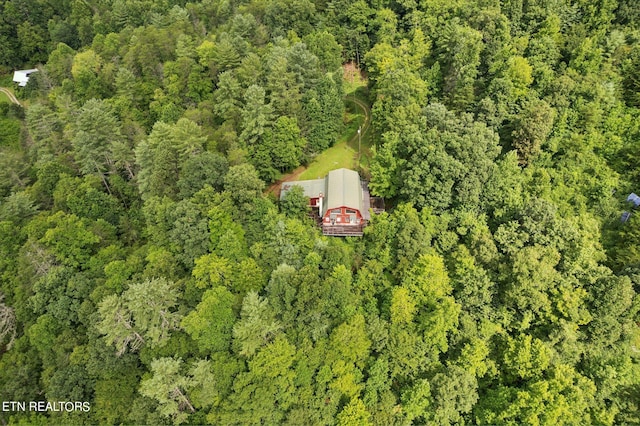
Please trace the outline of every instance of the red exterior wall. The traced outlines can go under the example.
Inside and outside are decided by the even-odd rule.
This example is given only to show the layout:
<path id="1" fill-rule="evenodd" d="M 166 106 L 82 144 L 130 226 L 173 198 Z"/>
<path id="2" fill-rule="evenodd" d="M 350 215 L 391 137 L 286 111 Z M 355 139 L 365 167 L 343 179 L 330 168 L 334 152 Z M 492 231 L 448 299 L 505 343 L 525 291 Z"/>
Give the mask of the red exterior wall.
<path id="1" fill-rule="evenodd" d="M 363 218 L 359 210 L 350 207 L 342 206 L 342 207 L 329 210 L 328 209 L 323 218 L 323 224 L 331 224 L 332 211 L 340 209 L 340 213 L 335 213 L 335 225 L 347 225 L 345 226 L 353 225 L 357 225 L 362 224 Z M 352 223 L 348 221 L 352 214 L 355 214 L 356 218 L 356 222 Z M 347 210 L 353 211 L 356 213 L 347 213 Z"/>

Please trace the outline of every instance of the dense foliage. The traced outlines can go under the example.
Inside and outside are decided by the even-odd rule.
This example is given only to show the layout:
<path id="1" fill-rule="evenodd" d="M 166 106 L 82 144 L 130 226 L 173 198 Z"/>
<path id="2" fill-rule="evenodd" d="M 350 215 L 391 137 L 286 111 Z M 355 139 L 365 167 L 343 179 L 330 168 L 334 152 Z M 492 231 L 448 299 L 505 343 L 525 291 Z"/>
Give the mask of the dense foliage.
<path id="1" fill-rule="evenodd" d="M 332 424 L 342 425 L 445 424 L 640 424 L 640 217 L 625 197 L 640 186 L 640 9 L 633 0 L 488 0 L 354 1 L 286 0 L 248 1 L 112 0 L 66 1 L 0 0 L 0 71 L 38 66 L 26 87 L 17 91 L 26 108 L 0 102 L 0 399 L 4 401 L 89 401 L 91 412 L 0 412 L 0 422 L 18 424 Z M 366 170 L 372 192 L 387 199 L 388 211 L 373 217 L 362 238 L 325 238 L 308 218 L 303 194 L 293 191 L 282 203 L 263 193 L 266 185 L 333 145 L 343 130 L 345 84 L 341 65 L 349 61 L 367 74 L 372 117 L 373 159 Z M 624 210 L 632 213 L 625 223 L 619 219 Z"/>

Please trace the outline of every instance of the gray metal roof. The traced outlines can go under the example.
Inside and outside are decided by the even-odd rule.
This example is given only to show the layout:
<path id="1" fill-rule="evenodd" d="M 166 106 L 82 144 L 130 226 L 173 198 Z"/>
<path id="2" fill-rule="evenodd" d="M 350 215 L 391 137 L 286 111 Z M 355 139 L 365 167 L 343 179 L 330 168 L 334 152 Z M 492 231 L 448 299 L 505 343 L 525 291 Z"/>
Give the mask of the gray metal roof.
<path id="1" fill-rule="evenodd" d="M 289 190 L 294 186 L 299 186 L 303 188 L 305 196 L 312 198 L 318 198 L 321 192 L 324 196 L 323 209 L 320 213 L 323 217 L 327 210 L 344 206 L 358 209 L 364 216 L 367 212 L 364 209 L 362 188 L 359 175 L 356 171 L 343 168 L 331 171 L 324 179 L 306 180 L 282 183 L 280 198 L 282 199 Z"/>
<path id="2" fill-rule="evenodd" d="M 280 198 L 282 199 L 287 192 L 294 186 L 298 186 L 302 187 L 304 191 L 304 195 L 310 198 L 318 198 L 320 193 L 326 196 L 326 177 L 325 179 L 305 180 L 301 181 L 287 182 L 282 184 L 281 189 Z"/>
<path id="3" fill-rule="evenodd" d="M 362 214 L 363 210 L 363 197 L 359 174 L 355 171 L 344 168 L 330 171 L 326 178 L 327 182 L 326 201 L 323 205 L 323 209 L 322 216 L 329 209 L 335 208 L 343 206 L 350 207 L 358 209 Z"/>

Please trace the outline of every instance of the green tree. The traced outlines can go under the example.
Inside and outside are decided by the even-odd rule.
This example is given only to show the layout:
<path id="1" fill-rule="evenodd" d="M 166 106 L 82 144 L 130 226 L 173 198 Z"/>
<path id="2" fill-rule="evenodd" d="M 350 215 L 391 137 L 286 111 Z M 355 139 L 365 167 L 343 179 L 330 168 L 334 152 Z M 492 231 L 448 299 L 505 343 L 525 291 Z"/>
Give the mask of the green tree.
<path id="1" fill-rule="evenodd" d="M 169 331 L 178 327 L 181 315 L 172 310 L 177 306 L 177 299 L 178 293 L 173 283 L 163 278 L 157 278 L 139 283 L 131 284 L 127 290 L 122 294 L 127 307 L 131 311 L 136 327 L 143 331 L 148 341 L 151 346 L 161 346 L 168 337 Z"/>
<path id="2" fill-rule="evenodd" d="M 337 77 L 334 75 L 327 74 L 320 81 L 317 86 L 307 92 L 303 98 L 303 111 L 305 119 L 300 123 L 308 142 L 307 152 L 318 153 L 333 145 L 338 139 L 342 125 L 344 105 L 342 99 L 341 89 L 335 81 Z"/>
<path id="3" fill-rule="evenodd" d="M 94 253 L 101 238 L 89 229 L 88 230 L 87 222 L 72 214 L 68 215 L 60 211 L 55 214 L 48 217 L 46 221 L 49 227 L 39 241 L 45 246 L 50 249 L 52 253 L 62 264 L 77 268 L 83 267 L 89 263 L 89 260 Z"/>
<path id="4" fill-rule="evenodd" d="M 28 21 L 24 21 L 17 26 L 17 34 L 20 45 L 20 50 L 22 55 L 34 63 L 39 62 L 44 62 L 47 56 L 46 46 L 48 41 L 48 35 L 43 28 Z"/>
<path id="5" fill-rule="evenodd" d="M 282 36 L 286 35 L 288 31 L 295 31 L 299 36 L 303 36 L 311 32 L 316 21 L 316 9 L 314 3 L 308 0 L 301 1 L 287 0 L 279 0 L 271 3 L 265 8 L 265 23 L 274 36 Z"/>
<path id="6" fill-rule="evenodd" d="M 429 207 L 439 210 L 452 206 L 461 206 L 472 208 L 478 205 L 485 184 L 492 174 L 495 167 L 494 161 L 499 153 L 498 135 L 481 123 L 473 121 L 472 117 L 468 115 L 457 117 L 440 104 L 433 104 L 424 109 L 423 115 L 417 124 L 412 124 L 402 132 L 384 134 L 381 159 L 376 155 L 372 169 L 371 190 L 380 195 L 387 196 L 399 193 L 402 199 L 414 203 L 418 208 Z M 391 164 L 396 167 L 389 168 Z"/>
<path id="7" fill-rule="evenodd" d="M 305 196 L 303 188 L 295 184 L 285 195 L 280 201 L 280 211 L 289 216 L 304 219 L 309 211 L 309 197 Z"/>
<path id="8" fill-rule="evenodd" d="M 213 423 L 272 424 L 282 423 L 286 412 L 296 403 L 295 371 L 292 366 L 295 360 L 296 348 L 280 335 L 254 355 L 248 363 L 248 371 L 239 373 L 233 383 L 233 392 L 224 404 L 220 412 L 209 416 L 208 420 Z"/>
<path id="9" fill-rule="evenodd" d="M 436 423 L 445 425 L 450 424 L 459 424 L 465 421 L 466 414 L 470 413 L 478 400 L 477 382 L 474 376 L 469 372 L 458 366 L 452 366 L 447 368 L 444 372 L 437 373 L 430 382 L 431 396 L 433 401 L 432 405 L 428 408 L 425 418 L 430 419 Z"/>
<path id="10" fill-rule="evenodd" d="M 302 155 L 302 150 L 306 145 L 306 140 L 302 138 L 296 120 L 284 116 L 277 119 L 271 128 L 267 129 L 264 134 L 262 143 L 249 151 L 253 153 L 254 165 L 264 180 L 271 181 L 275 179 L 275 170 L 282 172 L 288 169 L 291 169 L 299 165 Z"/>
<path id="11" fill-rule="evenodd" d="M 215 352 L 229 350 L 231 341 L 233 325 L 236 319 L 236 315 L 233 309 L 236 301 L 234 295 L 223 287 L 217 287 L 206 291 L 197 307 L 182 320 L 182 326 L 188 334 L 198 342 L 199 347 L 203 350 Z"/>
<path id="12" fill-rule="evenodd" d="M 137 177 L 141 194 L 146 198 L 153 196 L 176 198 L 178 190 L 177 185 L 181 171 L 181 167 L 187 160 L 196 156 L 202 152 L 206 138 L 197 124 L 187 119 L 180 119 L 177 123 L 172 125 L 161 122 L 156 123 L 148 138 L 136 146 L 136 162 L 141 166 Z"/>
<path id="13" fill-rule="evenodd" d="M 266 103 L 265 96 L 265 90 L 261 87 L 257 85 L 252 85 L 245 91 L 245 106 L 242 111 L 242 131 L 240 135 L 240 140 L 244 142 L 247 146 L 252 146 L 256 145 L 260 142 L 265 131 L 271 123 L 273 111 L 270 105 Z"/>
<path id="14" fill-rule="evenodd" d="M 94 221 L 98 221 L 103 220 L 117 227 L 122 211 L 122 205 L 115 197 L 104 192 L 103 185 L 100 178 L 94 175 L 89 175 L 82 178 L 76 178 L 65 175 L 60 175 L 60 179 L 53 194 L 54 200 L 54 207 L 76 215 L 81 218 L 85 218 Z"/>
<path id="15" fill-rule="evenodd" d="M 478 68 L 480 64 L 480 54 L 483 48 L 481 33 L 465 25 L 461 25 L 458 20 L 453 20 L 445 29 L 439 56 L 444 66 L 444 89 L 449 105 L 457 110 L 466 110 L 474 100 L 474 87 L 478 73 Z"/>
<path id="16" fill-rule="evenodd" d="M 546 425 L 591 422 L 591 410 L 595 389 L 593 382 L 578 373 L 570 367 L 565 365 L 559 365 L 551 369 L 548 380 L 531 381 L 522 388 L 499 386 L 488 391 L 487 395 L 475 406 L 474 413 L 479 424 L 515 423 L 532 423 Z"/>
<path id="17" fill-rule="evenodd" d="M 507 347 L 504 352 L 504 367 L 509 382 L 515 382 L 522 380 L 536 379 L 542 377 L 542 373 L 549 367 L 551 355 L 550 350 L 545 346 L 543 342 L 537 339 L 533 339 L 530 335 L 522 335 L 515 339 L 508 338 Z"/>
<path id="18" fill-rule="evenodd" d="M 123 301 L 115 295 L 111 295 L 106 297 L 99 305 L 99 312 L 102 320 L 98 327 L 98 331 L 106 335 L 105 341 L 109 345 L 113 345 L 116 347 L 118 356 L 124 354 L 127 350 L 136 351 L 141 347 L 144 342 L 144 337 L 134 330 L 132 316 L 130 312 L 123 305 Z"/>
<path id="19" fill-rule="evenodd" d="M 23 191 L 12 194 L 4 199 L 2 204 L 0 206 L 0 221 L 11 221 L 17 226 L 25 225 L 29 218 L 37 213 L 37 209 L 30 194 Z"/>
<path id="20" fill-rule="evenodd" d="M 172 214 L 175 219 L 169 236 L 171 241 L 171 248 L 177 258 L 186 268 L 191 269 L 196 259 L 205 254 L 209 247 L 208 220 L 194 204 L 187 200 L 183 200 L 175 205 L 175 209 Z"/>
<path id="21" fill-rule="evenodd" d="M 229 192 L 233 200 L 240 205 L 251 203 L 254 199 L 259 198 L 264 186 L 264 182 L 259 177 L 254 167 L 248 164 L 239 165 L 231 167 L 224 179 L 224 189 Z"/>
<path id="22" fill-rule="evenodd" d="M 57 47 L 49 55 L 47 62 L 46 69 L 50 78 L 58 85 L 62 84 L 64 80 L 72 77 L 71 71 L 75 52 L 72 48 L 63 42 L 57 44 Z"/>
<path id="23" fill-rule="evenodd" d="M 435 350 L 445 352 L 448 348 L 447 334 L 457 326 L 460 307 L 450 295 L 452 290 L 447 271 L 441 257 L 432 253 L 420 255 L 415 265 L 408 272 L 403 281 L 403 287 L 407 288 L 411 295 L 411 299 L 419 308 L 420 313 L 416 319 L 424 335 L 424 342 Z"/>
<path id="24" fill-rule="evenodd" d="M 68 151 L 70 147 L 68 141 L 62 136 L 63 122 L 63 117 L 55 110 L 50 107 L 36 103 L 26 111 L 26 123 L 29 130 L 34 141 L 35 146 L 33 151 L 40 163 L 48 162 L 52 161 L 54 157 Z"/>
<path id="25" fill-rule="evenodd" d="M 103 59 L 94 50 L 90 49 L 83 52 L 77 53 L 74 57 L 71 71 L 74 81 L 74 85 L 75 91 L 81 99 L 89 100 L 93 98 L 99 99 L 104 97 L 109 94 L 108 88 L 105 79 L 105 64 Z"/>
<path id="26" fill-rule="evenodd" d="M 238 126 L 241 118 L 242 102 L 242 94 L 240 84 L 232 71 L 225 71 L 219 75 L 217 87 L 213 94 L 214 106 L 214 110 L 217 116 L 226 121 L 229 120 Z"/>
<path id="27" fill-rule="evenodd" d="M 12 308 L 4 303 L 4 295 L 0 292 L 0 344 L 3 348 L 10 349 L 16 337 L 16 321 L 14 312 Z"/>
<path id="28" fill-rule="evenodd" d="M 539 153 L 542 145 L 551 133 L 556 114 L 555 110 L 544 101 L 540 100 L 535 100 L 527 102 L 515 123 L 512 134 L 513 140 L 513 145 L 517 150 L 522 163 L 527 164 L 535 158 Z"/>
<path id="29" fill-rule="evenodd" d="M 327 31 L 316 31 L 304 37 L 304 41 L 309 51 L 315 55 L 320 62 L 320 66 L 324 72 L 332 72 L 340 68 L 342 62 L 341 58 L 342 48 L 337 42 L 333 34 Z"/>
<path id="30" fill-rule="evenodd" d="M 372 108 L 373 122 L 379 133 L 383 138 L 385 132 L 392 130 L 399 131 L 404 131 L 419 117 L 421 108 L 427 104 L 427 97 L 430 93 L 428 83 L 424 81 L 418 72 L 423 59 L 422 52 L 412 52 L 413 46 L 407 40 L 403 40 L 397 49 L 387 43 L 379 43 L 365 55 L 365 60 L 371 73 L 371 78 L 374 83 L 373 90 L 376 100 Z"/>
<path id="31" fill-rule="evenodd" d="M 99 311 L 101 320 L 97 327 L 99 332 L 104 335 L 107 343 L 115 345 L 119 356 L 128 350 L 134 351 L 138 349 L 145 343 L 152 347 L 160 347 L 166 344 L 170 331 L 177 328 L 180 322 L 181 315 L 171 309 L 176 308 L 178 295 L 173 283 L 163 278 L 158 278 L 132 284 L 121 296 L 113 295 L 108 296 L 99 303 Z"/>
<path id="32" fill-rule="evenodd" d="M 222 35 L 215 45 L 213 57 L 213 64 L 216 70 L 223 72 L 236 67 L 240 62 L 242 58 L 236 47 L 228 34 L 222 34 Z"/>
<path id="33" fill-rule="evenodd" d="M 415 382 L 415 384 L 403 392 L 402 397 L 403 407 L 406 413 L 407 419 L 411 421 L 416 418 L 423 416 L 428 412 L 428 408 L 431 403 L 429 381 L 425 379 L 420 379 Z"/>
<path id="34" fill-rule="evenodd" d="M 350 401 L 337 416 L 337 425 L 342 426 L 364 426 L 373 425 L 370 421 L 370 416 L 363 402 L 360 399 L 356 398 Z"/>
<path id="35" fill-rule="evenodd" d="M 164 358 L 159 358 L 151 362 L 151 371 L 153 376 L 142 381 L 140 387 L 140 393 L 145 396 L 157 400 L 159 404 L 159 412 L 163 417 L 168 417 L 176 424 L 180 424 L 186 422 L 190 413 L 196 412 L 187 394 L 187 389 L 193 384 L 193 379 L 181 373 L 182 363 L 182 359 Z"/>
<path id="36" fill-rule="evenodd" d="M 121 126 L 108 103 L 100 100 L 92 99 L 85 103 L 79 112 L 75 121 L 75 134 L 72 141 L 75 158 L 81 170 L 84 174 L 96 173 L 102 178 L 106 188 L 110 190 L 104 176 L 115 169 L 112 152 L 112 146 L 122 141 Z"/>
<path id="37" fill-rule="evenodd" d="M 267 83 L 265 87 L 269 95 L 269 104 L 275 116 L 294 116 L 299 115 L 300 109 L 300 101 L 301 97 L 300 92 L 301 84 L 297 81 L 296 74 L 290 70 L 290 65 L 287 58 L 287 51 L 285 47 L 276 46 L 272 51 L 270 55 L 265 58 L 267 64 L 266 75 Z"/>
<path id="38" fill-rule="evenodd" d="M 248 292 L 243 301 L 240 319 L 233 327 L 234 346 L 239 354 L 248 357 L 253 356 L 259 348 L 267 344 L 273 340 L 280 330 L 281 326 L 276 320 L 267 300 L 262 298 L 255 292 Z"/>

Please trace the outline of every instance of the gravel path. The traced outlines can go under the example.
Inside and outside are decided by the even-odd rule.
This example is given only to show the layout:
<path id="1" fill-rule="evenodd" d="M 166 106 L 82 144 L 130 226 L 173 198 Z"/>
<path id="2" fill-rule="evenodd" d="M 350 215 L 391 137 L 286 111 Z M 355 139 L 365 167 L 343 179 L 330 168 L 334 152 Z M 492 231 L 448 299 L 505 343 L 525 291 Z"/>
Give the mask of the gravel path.
<path id="1" fill-rule="evenodd" d="M 21 105 L 17 98 L 15 96 L 9 89 L 2 87 L 0 87 L 0 92 L 2 92 L 8 96 L 12 103 L 19 105 Z"/>

